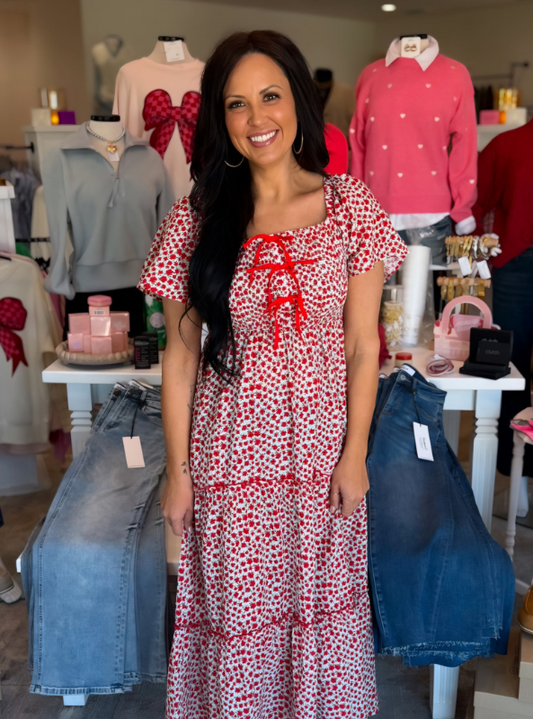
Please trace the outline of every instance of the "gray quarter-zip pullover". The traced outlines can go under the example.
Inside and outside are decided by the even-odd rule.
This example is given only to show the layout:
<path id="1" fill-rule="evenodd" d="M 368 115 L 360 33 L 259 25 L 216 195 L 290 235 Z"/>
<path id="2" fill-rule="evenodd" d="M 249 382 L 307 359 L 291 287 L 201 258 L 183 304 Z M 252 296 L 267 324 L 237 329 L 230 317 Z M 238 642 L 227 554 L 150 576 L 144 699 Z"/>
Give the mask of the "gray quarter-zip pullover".
<path id="1" fill-rule="evenodd" d="M 45 290 L 73 298 L 77 292 L 97 292 L 136 286 L 142 267 L 158 228 L 173 204 L 174 197 L 167 171 L 159 154 L 144 141 L 135 139 L 127 130 L 125 136 L 125 147 L 116 169 L 94 148 L 84 123 L 53 152 L 48 155 L 43 163 L 42 176 L 52 247 L 52 256 L 49 274 L 44 283 Z M 67 263 L 65 253 L 68 225 L 74 250 Z"/>

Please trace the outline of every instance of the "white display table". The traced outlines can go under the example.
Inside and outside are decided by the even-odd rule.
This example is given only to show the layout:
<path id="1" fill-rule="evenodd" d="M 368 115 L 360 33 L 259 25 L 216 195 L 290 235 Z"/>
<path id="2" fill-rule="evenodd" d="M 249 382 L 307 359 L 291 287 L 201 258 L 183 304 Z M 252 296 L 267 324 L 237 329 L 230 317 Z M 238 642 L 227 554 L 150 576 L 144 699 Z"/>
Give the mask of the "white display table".
<path id="1" fill-rule="evenodd" d="M 463 362 L 455 362 L 455 372 L 441 377 L 429 377 L 425 371 L 425 359 L 433 352 L 423 348 L 411 349 L 413 357 L 412 365 L 436 386 L 447 392 L 444 408 L 444 425 L 447 438 L 455 453 L 458 447 L 460 410 L 473 410 L 475 414 L 475 432 L 472 445 L 471 462 L 472 486 L 478 508 L 486 525 L 490 529 L 491 523 L 498 442 L 497 425 L 500 412 L 502 391 L 524 390 L 525 380 L 513 365 L 511 375 L 495 381 L 463 375 L 457 371 Z M 137 370 L 131 365 L 100 369 L 63 365 L 58 359 L 43 372 L 43 381 L 47 383 L 66 383 L 68 400 L 72 418 L 72 447 L 74 456 L 81 451 L 89 436 L 92 420 L 91 416 L 93 405 L 104 401 L 115 382 L 127 382 L 134 378 L 155 385 L 161 385 L 161 363 L 149 370 Z M 455 712 L 457 685 L 459 670 L 436 666 L 432 672 L 431 699 L 433 719 L 453 719 Z M 172 534 L 167 523 L 167 565 L 170 574 L 177 574 L 179 559 L 180 540 Z M 393 360 L 388 360 L 380 370 L 388 375 L 394 367 Z M 72 698 L 64 697 L 65 702 L 71 703 Z"/>

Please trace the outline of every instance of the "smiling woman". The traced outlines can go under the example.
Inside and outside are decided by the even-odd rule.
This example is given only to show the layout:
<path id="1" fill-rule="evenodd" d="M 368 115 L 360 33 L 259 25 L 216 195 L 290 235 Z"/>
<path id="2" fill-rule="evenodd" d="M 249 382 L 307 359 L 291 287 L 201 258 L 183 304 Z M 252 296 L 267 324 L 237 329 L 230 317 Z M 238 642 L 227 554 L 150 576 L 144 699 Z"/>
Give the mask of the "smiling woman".
<path id="1" fill-rule="evenodd" d="M 146 293 L 163 297 L 168 340 L 163 363 L 162 401 L 168 480 L 160 503 L 164 517 L 182 539 L 174 637 L 169 669 L 167 719 L 200 719 L 204 717 L 271 719 L 366 719 L 377 712 L 371 615 L 367 583 L 366 542 L 367 443 L 378 383 L 378 317 L 383 280 L 396 270 L 407 251 L 382 210 L 364 184 L 346 175 L 325 175 L 328 158 L 318 94 L 303 56 L 289 39 L 271 31 L 235 34 L 219 46 L 206 64 L 192 166 L 195 182 L 191 197 L 178 200 L 157 234 L 138 286 Z M 199 350 L 202 319 L 210 330 L 203 350 Z"/>
<path id="2" fill-rule="evenodd" d="M 191 168 L 196 183 L 191 194 L 191 205 L 203 218 L 198 245 L 190 262 L 190 300 L 211 330 L 204 351 L 204 361 L 221 373 L 231 376 L 224 354 L 228 344 L 233 353 L 231 316 L 228 308 L 229 290 L 242 237 L 257 229 L 262 210 L 252 183 L 250 164 L 264 168 L 285 162 L 290 154 L 292 169 L 303 169 L 313 174 L 310 189 L 319 195 L 319 212 L 324 219 L 324 203 L 321 177 L 329 160 L 324 138 L 324 123 L 317 93 L 308 67 L 298 48 L 285 36 L 269 31 L 258 31 L 250 33 L 237 33 L 221 43 L 206 64 L 202 82 L 202 103 L 196 131 L 196 139 Z M 312 204 L 313 198 L 304 193 L 303 203 Z M 276 202 L 274 217 L 279 217 L 280 203 Z M 273 208 L 264 207 L 264 214 L 270 215 Z M 310 224 L 317 220 L 312 216 Z"/>

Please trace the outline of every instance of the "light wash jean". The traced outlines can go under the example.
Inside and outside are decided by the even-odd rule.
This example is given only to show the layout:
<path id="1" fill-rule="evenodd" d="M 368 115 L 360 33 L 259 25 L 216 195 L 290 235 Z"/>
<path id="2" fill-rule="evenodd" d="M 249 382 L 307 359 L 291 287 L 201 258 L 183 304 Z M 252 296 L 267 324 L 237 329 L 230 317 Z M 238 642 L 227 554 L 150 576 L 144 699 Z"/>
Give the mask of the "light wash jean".
<path id="1" fill-rule="evenodd" d="M 134 382 L 125 387 L 117 384 L 98 414 L 83 452 L 75 458 L 64 477 L 44 521 L 34 531 L 22 556 L 22 577 L 28 603 L 30 627 L 30 666 L 33 671 L 30 692 L 49 695 L 122 693 L 141 681 L 166 682 L 168 651 L 166 639 L 166 565 L 164 525 L 160 504 L 160 493 L 166 462 L 159 389 L 142 389 Z M 140 436 L 145 468 L 128 469 L 126 462 L 122 437 Z"/>
<path id="2" fill-rule="evenodd" d="M 376 652 L 401 656 L 406 665 L 438 664 L 453 668 L 476 656 L 492 656 L 495 652 L 506 654 L 514 597 L 514 573 L 508 553 L 492 539 L 481 518 L 469 483 L 459 462 L 445 439 L 442 420 L 445 392 L 431 385 L 413 368 L 413 375 L 404 370 L 380 378 L 375 411 L 371 427 L 367 463 L 370 486 L 368 496 L 369 576 L 373 602 Z M 434 461 L 417 459 L 412 422 L 428 425 Z"/>

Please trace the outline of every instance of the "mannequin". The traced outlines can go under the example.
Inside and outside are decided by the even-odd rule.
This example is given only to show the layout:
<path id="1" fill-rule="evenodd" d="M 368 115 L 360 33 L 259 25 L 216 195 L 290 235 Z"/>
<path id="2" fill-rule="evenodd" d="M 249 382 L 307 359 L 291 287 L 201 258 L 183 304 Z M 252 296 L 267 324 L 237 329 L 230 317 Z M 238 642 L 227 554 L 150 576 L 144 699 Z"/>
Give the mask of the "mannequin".
<path id="1" fill-rule="evenodd" d="M 113 113 L 119 115 L 126 128 L 134 137 L 149 143 L 161 155 L 168 173 L 176 199 L 189 194 L 193 184 L 190 174 L 190 165 L 194 132 L 200 104 L 200 85 L 204 63 L 192 57 L 182 37 L 161 35 L 158 39 L 151 54 L 128 63 L 121 68 L 117 76 Z"/>
<path id="2" fill-rule="evenodd" d="M 316 68 L 314 75 L 314 80 L 317 87 L 322 106 L 324 108 L 326 104 L 333 85 L 333 74 L 331 70 L 322 68 Z"/>
<path id="3" fill-rule="evenodd" d="M 124 128 L 119 115 L 102 116 L 98 115 L 92 115 L 88 126 L 91 142 L 95 148 L 104 158 L 110 162 L 116 171 L 121 156 L 125 148 Z M 91 135 L 91 131 L 95 133 Z"/>
<path id="4" fill-rule="evenodd" d="M 121 37 L 115 34 L 110 34 L 90 49 L 95 73 L 94 114 L 110 114 L 112 110 L 116 77 L 121 66 L 131 59 L 129 52 Z"/>
<path id="5" fill-rule="evenodd" d="M 183 55 L 183 59 L 174 60 L 169 62 L 186 63 L 193 62 L 195 59 L 190 54 L 183 38 L 176 36 L 159 36 L 153 51 L 148 57 L 155 62 L 162 64 L 167 64 L 169 61 L 165 52 L 165 43 L 172 42 L 181 42 L 181 50 Z"/>
<path id="6" fill-rule="evenodd" d="M 451 234 L 469 234 L 476 228 L 472 209 L 476 196 L 477 166 L 477 136 L 473 86 L 468 71 L 461 63 L 441 55 L 436 39 L 426 34 L 414 34 L 395 39 L 389 47 L 386 58 L 371 64 L 362 72 L 356 87 L 357 110 L 351 122 L 349 139 L 352 151 L 350 174 L 365 181 L 388 214 L 394 227 L 408 244 L 422 244 L 431 248 L 433 264 L 443 266 L 446 262 L 444 239 Z"/>
<path id="7" fill-rule="evenodd" d="M 346 138 L 348 137 L 350 122 L 355 109 L 355 103 L 353 88 L 345 84 L 337 82 L 334 78 L 332 70 L 323 68 L 316 68 L 314 75 L 314 79 L 322 104 L 324 112 L 324 119 L 326 123 L 332 124 L 339 128 Z"/>

